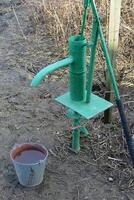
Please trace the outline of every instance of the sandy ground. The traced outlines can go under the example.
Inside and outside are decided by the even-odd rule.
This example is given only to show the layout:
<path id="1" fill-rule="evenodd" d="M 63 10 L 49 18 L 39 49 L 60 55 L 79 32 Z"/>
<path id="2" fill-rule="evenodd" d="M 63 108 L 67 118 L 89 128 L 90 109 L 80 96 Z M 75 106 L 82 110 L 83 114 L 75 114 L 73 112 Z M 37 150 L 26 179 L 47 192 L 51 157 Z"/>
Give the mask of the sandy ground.
<path id="1" fill-rule="evenodd" d="M 45 36 L 40 37 L 36 34 L 29 20 L 29 16 L 30 10 L 24 5 L 19 5 L 19 0 L 17 6 L 15 6 L 15 10 L 26 37 L 26 41 L 23 37 L 21 31 L 9 2 L 8 1 L 0 4 L 1 9 L 5 10 L 5 12 L 1 12 L 0 17 L 0 200 L 87 200 L 134 200 L 134 175 L 132 172 L 128 178 L 127 168 L 120 168 L 117 173 L 116 169 L 105 166 L 105 159 L 103 159 L 103 164 L 99 165 L 95 160 L 90 140 L 86 138 L 82 138 L 81 151 L 78 155 L 71 153 L 68 149 L 70 141 L 70 133 L 64 134 L 70 123 L 65 117 L 65 109 L 54 101 L 55 97 L 67 90 L 66 80 L 59 78 L 55 75 L 48 80 L 38 88 L 34 89 L 29 86 L 33 75 L 32 70 L 36 69 L 37 71 L 50 62 L 56 55 L 52 39 Z M 13 166 L 9 157 L 9 153 L 14 144 L 31 141 L 41 143 L 47 147 L 49 151 L 49 156 L 48 163 L 43 183 L 39 186 L 31 189 L 25 188 L 20 185 L 16 176 Z M 95 131 L 99 123 L 99 131 L 105 135 L 107 131 L 115 129 L 96 121 L 88 123 L 89 128 Z M 131 164 L 126 155 L 127 164 L 131 169 Z M 131 110 L 131 115 L 128 115 L 128 119 L 134 118 Z M 127 94 L 132 93 L 131 87 Z M 119 126 L 116 131 L 121 131 Z"/>

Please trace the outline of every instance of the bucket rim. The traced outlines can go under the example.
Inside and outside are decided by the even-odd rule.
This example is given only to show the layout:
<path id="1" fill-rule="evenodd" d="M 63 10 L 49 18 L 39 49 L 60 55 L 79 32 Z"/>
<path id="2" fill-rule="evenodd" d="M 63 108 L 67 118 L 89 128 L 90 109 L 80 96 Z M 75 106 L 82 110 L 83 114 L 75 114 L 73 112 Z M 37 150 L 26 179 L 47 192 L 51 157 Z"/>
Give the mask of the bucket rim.
<path id="1" fill-rule="evenodd" d="M 30 142 L 28 143 L 27 141 L 26 143 L 16 144 L 13 146 L 10 152 L 10 159 L 11 159 L 13 163 L 25 166 L 32 165 L 33 166 L 38 164 L 41 163 L 45 162 L 45 160 L 47 160 L 48 155 L 48 151 L 46 147 L 44 145 L 37 143 Z M 25 163 L 19 162 L 14 159 L 13 158 L 12 154 L 14 150 L 18 147 L 25 145 L 29 144 L 27 145 L 31 144 L 29 145 L 38 145 L 44 149 L 46 153 L 45 157 L 42 161 L 42 159 L 35 163 Z"/>

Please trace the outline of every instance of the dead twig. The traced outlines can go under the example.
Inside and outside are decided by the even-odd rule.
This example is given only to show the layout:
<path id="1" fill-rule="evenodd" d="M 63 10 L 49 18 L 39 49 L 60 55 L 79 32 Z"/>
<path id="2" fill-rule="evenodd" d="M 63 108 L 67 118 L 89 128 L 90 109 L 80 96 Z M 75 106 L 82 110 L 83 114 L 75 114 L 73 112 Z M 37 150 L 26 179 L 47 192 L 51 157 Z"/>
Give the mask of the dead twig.
<path id="1" fill-rule="evenodd" d="M 55 157 L 59 157 L 51 150 L 53 149 L 49 149 L 50 154 L 54 156 Z"/>
<path id="2" fill-rule="evenodd" d="M 13 5 L 12 4 L 12 9 L 17 22 L 23 37 L 25 40 L 27 39 L 24 33 L 20 23 L 17 15 L 15 9 Z"/>
<path id="3" fill-rule="evenodd" d="M 109 157 L 107 158 L 110 160 L 112 160 L 122 162 L 122 160 L 120 159 Z"/>
<path id="4" fill-rule="evenodd" d="M 124 102 L 124 104 L 127 104 L 134 103 L 134 101 L 128 101 Z"/>
<path id="5" fill-rule="evenodd" d="M 95 166 L 97 165 L 94 163 L 92 163 L 88 161 L 81 158 L 80 159 L 81 161 L 87 164 Z"/>

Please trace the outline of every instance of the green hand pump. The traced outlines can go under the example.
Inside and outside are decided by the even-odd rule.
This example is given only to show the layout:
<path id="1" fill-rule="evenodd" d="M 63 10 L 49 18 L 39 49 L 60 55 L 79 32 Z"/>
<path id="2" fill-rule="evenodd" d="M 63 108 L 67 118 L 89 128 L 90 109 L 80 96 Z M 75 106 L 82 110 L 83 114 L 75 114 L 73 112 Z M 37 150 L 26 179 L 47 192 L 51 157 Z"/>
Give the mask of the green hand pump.
<path id="1" fill-rule="evenodd" d="M 100 113 L 109 108 L 113 105 L 112 103 L 107 101 L 92 93 L 92 87 L 94 70 L 95 62 L 96 49 L 98 38 L 100 38 L 101 43 L 108 69 L 116 99 L 116 101 L 119 112 L 121 118 L 121 122 L 127 142 L 128 148 L 133 164 L 134 166 L 134 143 L 132 138 L 128 127 L 123 105 L 121 101 L 118 89 L 109 55 L 107 47 L 105 41 L 102 29 L 101 22 L 94 0 L 84 0 L 84 11 L 82 23 L 81 34 L 79 35 L 74 35 L 69 38 L 69 56 L 66 58 L 53 64 L 49 65 L 40 71 L 33 79 L 31 85 L 35 87 L 40 85 L 45 76 L 61 68 L 65 67 L 69 67 L 69 92 L 68 92 L 61 96 L 56 98 L 56 102 L 57 101 L 67 107 L 68 111 L 67 116 L 73 120 L 72 140 L 71 145 L 71 149 L 75 152 L 79 152 L 80 148 L 80 132 L 86 136 L 89 134 L 87 129 L 83 125 L 82 127 L 80 122 L 81 118 L 91 119 Z M 87 12 L 90 8 L 92 9 L 93 19 L 92 31 L 91 40 L 89 44 L 84 35 L 85 27 L 87 16 Z M 90 63 L 89 67 L 88 80 L 86 80 L 86 75 L 87 71 L 86 64 L 86 58 L 87 48 L 90 48 Z"/>

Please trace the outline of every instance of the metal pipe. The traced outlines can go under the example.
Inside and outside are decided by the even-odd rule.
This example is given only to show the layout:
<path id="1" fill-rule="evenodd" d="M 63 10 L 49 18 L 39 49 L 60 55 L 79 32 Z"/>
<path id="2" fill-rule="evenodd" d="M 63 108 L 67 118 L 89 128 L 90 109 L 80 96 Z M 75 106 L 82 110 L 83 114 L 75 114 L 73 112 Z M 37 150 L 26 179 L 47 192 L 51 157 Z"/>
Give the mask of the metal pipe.
<path id="1" fill-rule="evenodd" d="M 84 37 L 84 33 L 85 27 L 87 16 L 87 10 L 90 6 L 90 0 L 84 0 L 84 11 L 82 23 L 81 34 L 82 37 Z"/>
<path id="2" fill-rule="evenodd" d="M 69 58 L 64 59 L 53 64 L 49 65 L 48 66 L 44 68 L 38 73 L 37 74 L 33 79 L 31 83 L 31 86 L 35 87 L 39 86 L 45 77 L 47 75 L 59 69 L 67 66 L 68 65 L 72 64 L 73 62 L 73 57 L 71 56 L 67 57 Z"/>
<path id="3" fill-rule="evenodd" d="M 85 7 L 83 17 L 82 27 L 81 31 L 81 35 L 83 38 L 84 34 L 85 26 L 87 15 L 87 7 Z"/>
<path id="4" fill-rule="evenodd" d="M 73 62 L 74 61 L 70 66 L 69 74 L 70 78 L 69 82 L 70 94 L 71 99 L 75 101 L 82 101 L 85 99 L 86 81 L 86 54 L 87 42 L 85 38 L 83 37 L 82 39 L 81 35 L 74 35 L 76 36 L 71 36 L 69 39 L 69 48 L 70 54 L 73 58 Z"/>
<path id="5" fill-rule="evenodd" d="M 73 130 L 72 133 L 72 146 L 71 147 L 72 149 L 75 153 L 79 152 L 80 148 L 80 128 L 77 128 Z M 73 126 L 76 127 L 74 126 L 79 126 L 80 124 L 80 118 L 78 119 L 74 119 Z M 77 116 L 77 113 L 76 114 Z"/>
<path id="6" fill-rule="evenodd" d="M 120 97 L 117 85 L 115 78 L 114 73 L 111 62 L 107 47 L 105 41 L 101 26 L 99 24 L 99 34 L 101 41 L 102 46 L 105 58 L 106 58 L 106 61 L 108 69 L 112 82 L 115 93 L 116 98 L 119 99 L 120 99 Z"/>
<path id="7" fill-rule="evenodd" d="M 90 54 L 90 61 L 89 70 L 88 79 L 87 88 L 86 103 L 89 103 L 91 99 L 92 85 L 93 81 L 94 67 L 95 63 L 96 51 L 96 47 L 98 39 L 98 23 L 96 19 L 97 18 L 94 18 L 93 23 L 92 33 L 91 42 L 92 44 Z"/>
<path id="8" fill-rule="evenodd" d="M 93 14 L 96 18 L 98 22 L 98 29 L 101 42 L 105 58 L 106 58 L 106 61 L 108 69 L 112 82 L 114 91 L 115 91 L 115 95 L 117 99 L 120 99 L 120 97 L 117 85 L 115 78 L 113 69 L 110 58 L 109 54 L 105 41 L 101 25 L 100 20 L 100 18 L 98 14 L 96 6 L 94 0 L 91 0 L 91 5 L 93 13 Z"/>

